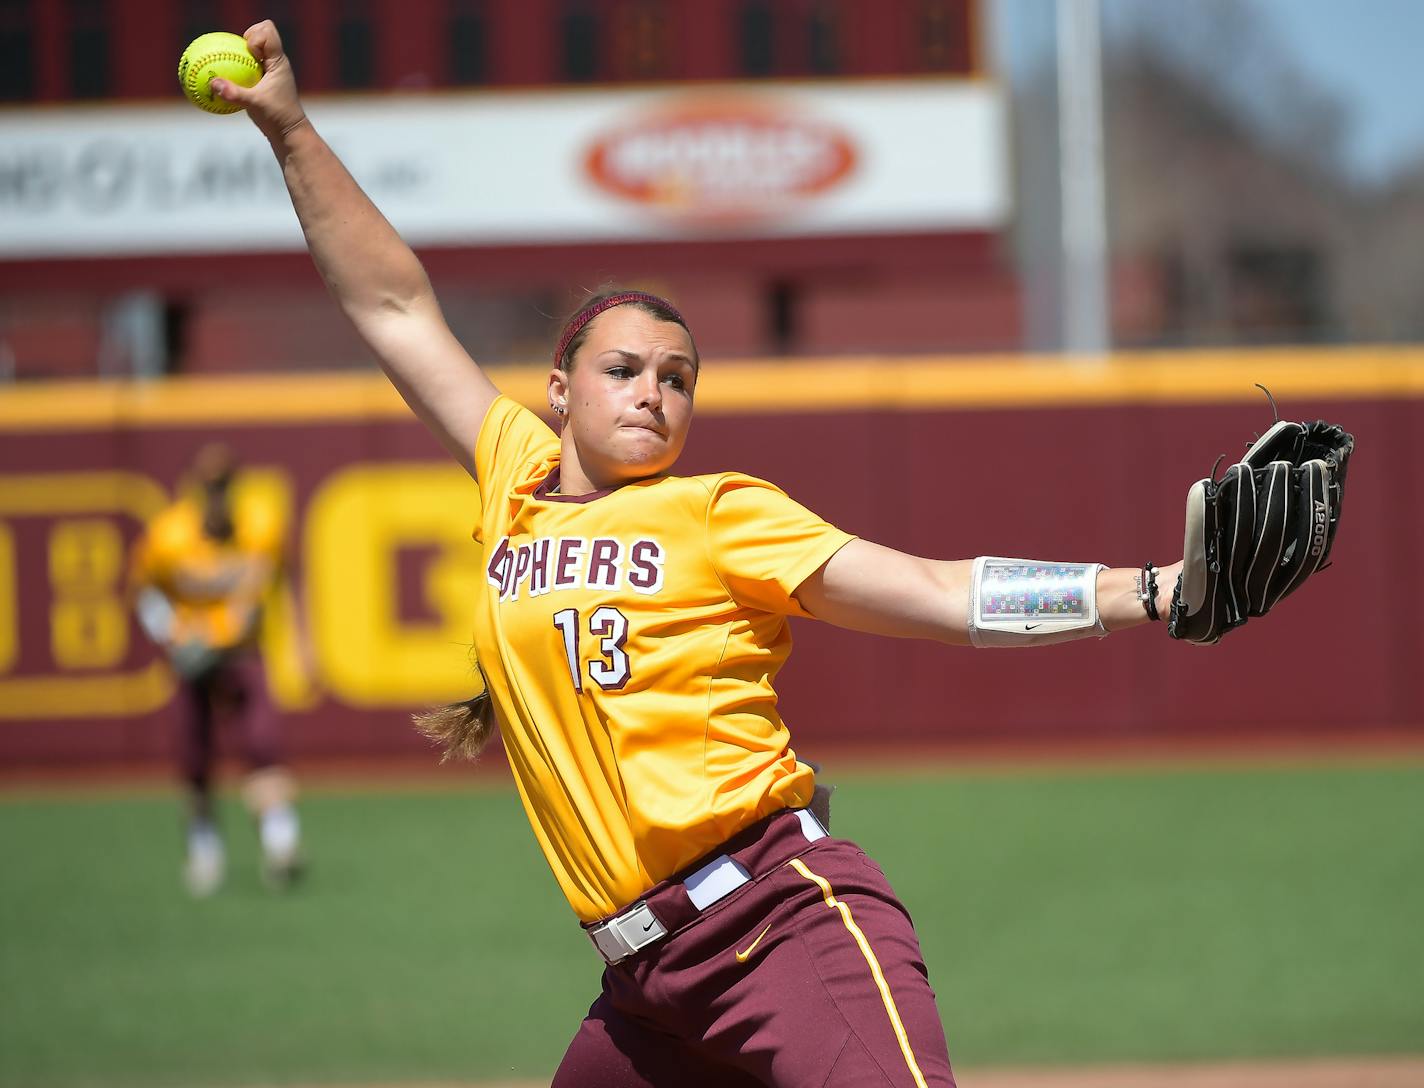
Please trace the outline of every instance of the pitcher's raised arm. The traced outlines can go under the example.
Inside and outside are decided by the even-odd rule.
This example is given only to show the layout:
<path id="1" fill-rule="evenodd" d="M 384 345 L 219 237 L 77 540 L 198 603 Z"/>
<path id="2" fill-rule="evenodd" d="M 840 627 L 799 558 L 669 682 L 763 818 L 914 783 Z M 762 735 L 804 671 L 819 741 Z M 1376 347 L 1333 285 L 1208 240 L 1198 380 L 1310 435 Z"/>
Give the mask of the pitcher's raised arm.
<path id="1" fill-rule="evenodd" d="M 499 392 L 450 331 L 420 260 L 376 207 L 306 117 L 276 26 L 267 20 L 250 27 L 243 35 L 264 73 L 251 89 L 219 78 L 212 81 L 212 93 L 245 109 L 273 147 L 315 264 L 331 292 L 405 401 L 465 469 L 474 475 L 473 450 L 483 418 Z"/>

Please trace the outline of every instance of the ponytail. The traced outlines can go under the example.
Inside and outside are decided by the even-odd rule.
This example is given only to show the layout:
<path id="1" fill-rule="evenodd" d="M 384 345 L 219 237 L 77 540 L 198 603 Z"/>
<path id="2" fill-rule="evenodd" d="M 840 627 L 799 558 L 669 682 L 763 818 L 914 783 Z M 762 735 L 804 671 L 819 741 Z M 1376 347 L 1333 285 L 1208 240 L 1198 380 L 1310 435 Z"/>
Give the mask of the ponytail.
<path id="1" fill-rule="evenodd" d="M 472 698 L 414 714 L 412 717 L 416 730 L 443 749 L 441 763 L 463 759 L 476 760 L 497 729 L 497 722 L 492 701 L 486 689 Z"/>

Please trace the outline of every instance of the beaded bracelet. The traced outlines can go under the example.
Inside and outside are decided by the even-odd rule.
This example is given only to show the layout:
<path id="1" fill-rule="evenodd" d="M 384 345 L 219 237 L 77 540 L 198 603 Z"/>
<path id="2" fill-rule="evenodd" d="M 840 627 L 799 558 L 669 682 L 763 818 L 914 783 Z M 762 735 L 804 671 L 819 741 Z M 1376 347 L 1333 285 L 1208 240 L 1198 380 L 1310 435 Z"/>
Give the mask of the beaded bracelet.
<path id="1" fill-rule="evenodd" d="M 1149 561 L 1143 566 L 1139 581 L 1139 588 L 1138 597 L 1151 621 L 1160 621 L 1161 617 L 1158 610 L 1157 603 L 1158 588 L 1157 577 L 1159 569 Z"/>

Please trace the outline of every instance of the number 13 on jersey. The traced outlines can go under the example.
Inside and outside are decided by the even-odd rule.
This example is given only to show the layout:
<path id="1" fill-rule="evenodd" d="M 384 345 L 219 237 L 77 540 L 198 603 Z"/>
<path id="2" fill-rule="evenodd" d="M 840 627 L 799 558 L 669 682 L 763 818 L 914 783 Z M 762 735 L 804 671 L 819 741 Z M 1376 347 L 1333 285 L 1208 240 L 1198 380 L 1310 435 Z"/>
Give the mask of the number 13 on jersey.
<path id="1" fill-rule="evenodd" d="M 629 659 L 625 649 L 628 633 L 628 619 L 614 606 L 600 606 L 587 616 L 587 633 L 598 641 L 599 656 L 589 661 L 587 667 L 588 677 L 603 690 L 621 690 L 629 679 Z M 584 691 L 580 650 L 583 622 L 577 609 L 568 608 L 553 614 L 552 622 L 562 635 L 566 657 L 574 690 L 580 693 Z"/>

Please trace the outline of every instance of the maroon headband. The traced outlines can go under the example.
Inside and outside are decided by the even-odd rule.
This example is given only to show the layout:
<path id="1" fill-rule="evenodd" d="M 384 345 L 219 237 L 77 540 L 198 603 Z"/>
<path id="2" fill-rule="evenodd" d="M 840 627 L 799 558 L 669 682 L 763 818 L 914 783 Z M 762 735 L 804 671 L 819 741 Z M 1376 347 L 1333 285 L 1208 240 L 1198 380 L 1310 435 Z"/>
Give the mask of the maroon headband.
<path id="1" fill-rule="evenodd" d="M 610 308 L 633 302 L 643 302 L 655 305 L 673 314 L 679 323 L 687 326 L 679 311 L 666 300 L 658 296 L 642 292 L 632 291 L 613 295 L 590 305 L 577 313 L 569 322 L 565 328 L 554 357 L 555 367 L 561 366 L 564 353 L 571 340 L 592 320 Z"/>

